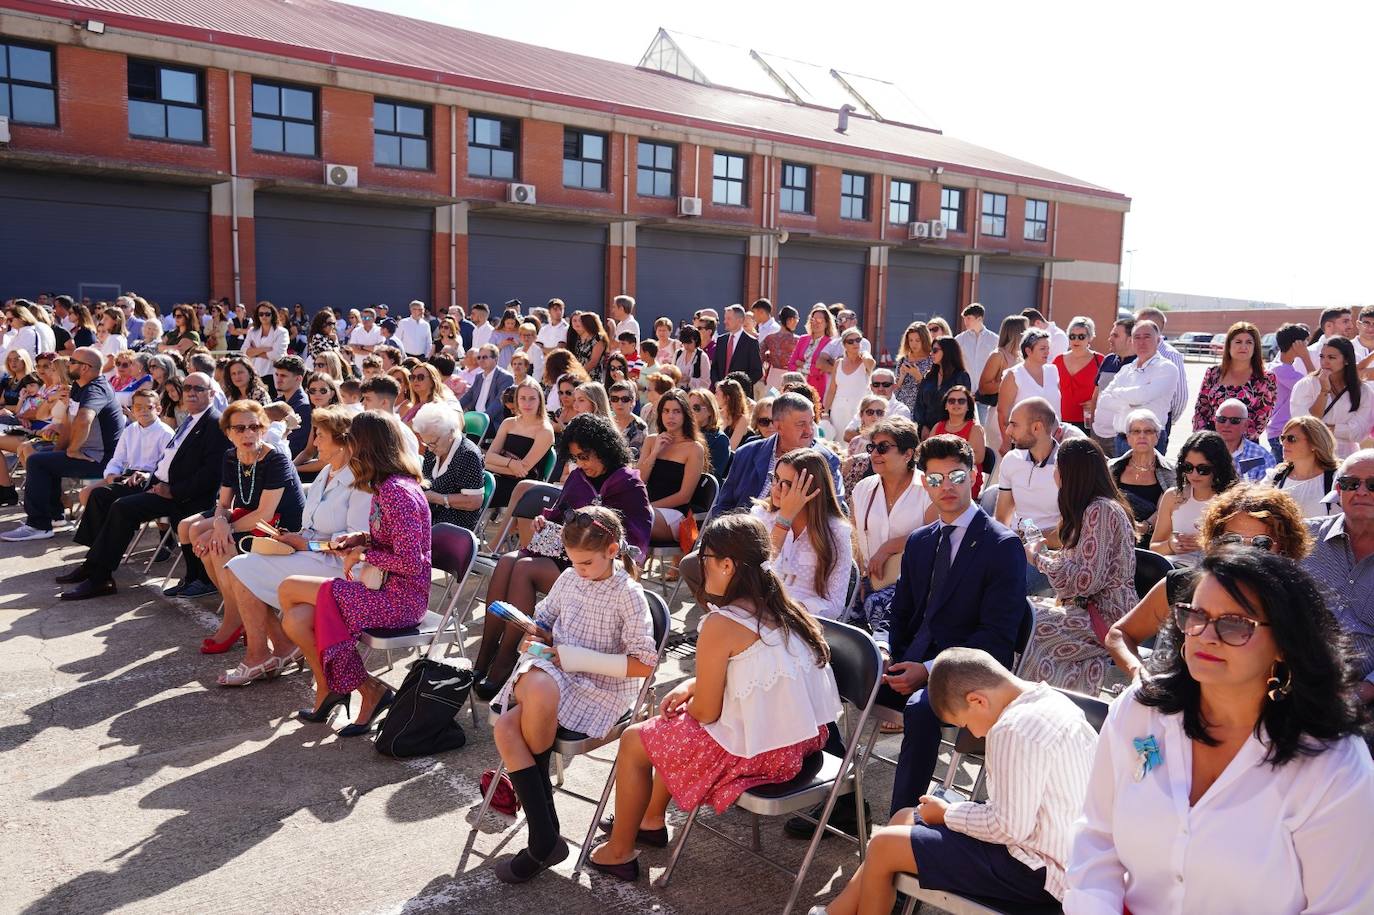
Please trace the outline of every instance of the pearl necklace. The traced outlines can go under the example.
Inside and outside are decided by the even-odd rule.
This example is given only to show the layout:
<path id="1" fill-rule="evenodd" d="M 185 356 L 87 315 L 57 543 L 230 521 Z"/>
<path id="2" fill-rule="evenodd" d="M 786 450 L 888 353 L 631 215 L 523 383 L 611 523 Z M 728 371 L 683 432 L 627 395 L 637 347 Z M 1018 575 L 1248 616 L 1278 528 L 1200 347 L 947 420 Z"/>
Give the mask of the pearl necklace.
<path id="1" fill-rule="evenodd" d="M 256 480 L 256 469 L 260 459 L 256 458 L 247 470 L 244 469 L 242 461 L 238 460 L 236 455 L 236 462 L 240 472 L 236 477 L 236 487 L 239 498 L 239 504 L 241 508 L 248 507 L 251 497 L 255 494 Z M 242 482 L 244 477 L 249 477 L 248 497 L 244 496 Z"/>

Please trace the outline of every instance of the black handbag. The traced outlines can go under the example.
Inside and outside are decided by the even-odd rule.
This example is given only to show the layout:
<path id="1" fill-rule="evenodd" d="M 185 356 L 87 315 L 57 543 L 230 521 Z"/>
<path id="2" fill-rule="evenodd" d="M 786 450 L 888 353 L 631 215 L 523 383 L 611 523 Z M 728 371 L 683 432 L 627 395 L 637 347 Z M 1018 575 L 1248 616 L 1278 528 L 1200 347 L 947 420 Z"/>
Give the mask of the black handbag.
<path id="1" fill-rule="evenodd" d="M 465 744 L 466 736 L 457 718 L 468 697 L 474 678 L 471 670 L 456 668 L 438 661 L 422 658 L 413 662 L 393 704 L 382 724 L 374 745 L 378 752 L 391 757 L 402 758 L 430 755 L 459 748 Z"/>

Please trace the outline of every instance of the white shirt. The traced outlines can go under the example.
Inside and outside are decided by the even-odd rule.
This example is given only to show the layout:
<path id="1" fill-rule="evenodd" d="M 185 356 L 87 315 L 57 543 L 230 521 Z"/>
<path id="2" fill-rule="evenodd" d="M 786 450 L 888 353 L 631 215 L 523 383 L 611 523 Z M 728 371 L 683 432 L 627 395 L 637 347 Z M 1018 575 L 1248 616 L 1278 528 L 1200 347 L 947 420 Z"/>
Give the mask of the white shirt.
<path id="1" fill-rule="evenodd" d="M 128 348 L 127 339 L 124 335 L 112 333 L 107 336 L 104 342 L 98 344 L 98 348 L 102 355 L 112 358 L 122 351 Z"/>
<path id="2" fill-rule="evenodd" d="M 614 332 L 611 335 L 612 344 L 616 342 L 620 334 L 627 333 L 633 333 L 637 343 L 640 338 L 640 328 L 637 320 L 632 314 L 615 323 Z"/>
<path id="3" fill-rule="evenodd" d="M 1097 408 L 1099 412 L 1105 409 L 1113 419 L 1114 431 L 1124 434 L 1127 430 L 1127 417 L 1131 411 L 1141 408 L 1150 409 L 1163 427 L 1167 420 L 1171 409 L 1170 405 L 1177 391 L 1179 369 L 1167 359 L 1162 350 L 1143 363 L 1139 358 L 1120 369 L 1099 396 Z"/>
<path id="4" fill-rule="evenodd" d="M 384 338 L 380 326 L 374 321 L 370 329 L 364 324 L 360 323 L 353 331 L 349 339 L 349 346 L 375 346 L 381 343 Z M 353 364 L 361 371 L 363 359 L 372 353 L 366 352 L 359 352 L 352 355 Z"/>
<path id="5" fill-rule="evenodd" d="M 494 332 L 494 326 L 488 322 L 478 322 L 474 321 L 474 329 L 472 335 L 472 348 L 479 348 L 489 342 Z M 566 329 L 566 320 L 564 323 Z"/>
<path id="6" fill-rule="evenodd" d="M 915 473 L 909 486 L 899 496 L 889 512 L 879 476 L 874 474 L 861 480 L 852 491 L 849 502 L 857 528 L 856 536 L 861 562 L 861 574 L 867 575 L 867 565 L 883 544 L 895 537 L 905 538 L 925 524 L 924 518 L 930 505 L 930 499 L 919 473 Z M 874 630 L 874 640 L 885 647 L 889 644 L 887 630 Z"/>
<path id="7" fill-rule="evenodd" d="M 287 328 L 280 326 L 271 329 L 269 333 L 263 335 L 260 326 L 256 325 L 246 333 L 239 349 L 267 347 L 270 352 L 265 356 L 252 357 L 251 363 L 255 373 L 261 378 L 271 377 L 274 362 L 286 355 L 289 339 L 289 332 Z"/>
<path id="8" fill-rule="evenodd" d="M 488 398 L 495 374 L 493 369 L 493 371 L 481 373 L 480 381 L 476 382 L 481 386 L 478 393 L 474 409 L 478 412 L 485 412 Z"/>
<path id="9" fill-rule="evenodd" d="M 161 453 L 174 434 L 174 430 L 156 418 L 145 427 L 135 423 L 126 424 L 105 471 L 106 476 L 118 476 L 127 471 L 139 471 L 150 472 L 157 467 Z"/>
<path id="10" fill-rule="evenodd" d="M 767 321 L 757 327 L 757 339 L 761 342 L 774 333 L 782 329 L 778 321 L 770 317 Z"/>
<path id="11" fill-rule="evenodd" d="M 1354 337 L 1351 341 L 1356 357 L 1356 361 L 1361 361 L 1369 355 L 1371 351 L 1374 351 L 1374 347 L 1365 346 L 1359 337 Z"/>
<path id="12" fill-rule="evenodd" d="M 189 433 L 211 408 L 207 406 L 205 410 L 191 416 L 178 436 L 174 431 L 174 436 L 168 441 L 157 463 L 154 473 L 155 478 L 160 481 L 170 483 L 170 466 L 180 445 Z"/>
<path id="13" fill-rule="evenodd" d="M 1374 911 L 1374 843 L 1367 841 L 1368 825 L 1374 814 L 1374 765 L 1362 740 L 1348 736 L 1316 756 L 1299 756 L 1276 770 L 1263 761 L 1266 745 L 1252 734 L 1212 786 L 1190 807 L 1193 744 L 1183 731 L 1182 714 L 1166 715 L 1135 700 L 1139 685 L 1133 685 L 1114 701 L 1099 740 L 1082 816 L 1078 822 L 1070 859 L 1064 909 L 1067 915 L 1120 915 L 1124 904 L 1136 915 L 1182 915 L 1186 913 L 1362 913 Z M 1137 781 L 1134 776 L 1139 760 L 1132 741 L 1153 735 L 1162 761 Z"/>
<path id="14" fill-rule="evenodd" d="M 1158 353 L 1174 366 L 1177 371 L 1175 391 L 1169 403 L 1169 411 L 1158 416 L 1161 425 L 1168 423 L 1170 414 L 1176 419 L 1181 418 L 1189 404 L 1188 382 L 1186 372 L 1186 361 L 1183 355 L 1167 341 L 1161 339 L 1158 349 Z"/>
<path id="15" fill-rule="evenodd" d="M 1059 488 L 1054 479 L 1058 447 L 1057 442 L 1042 465 L 1032 457 L 1029 450 L 1016 448 L 1009 451 L 1000 466 L 999 490 L 1011 493 L 1014 502 L 1013 525 L 1026 517 L 1043 532 L 1051 532 L 1057 528 L 1060 518 L 1057 499 Z"/>
<path id="16" fill-rule="evenodd" d="M 537 342 L 546 352 L 560 346 L 565 346 L 570 323 L 565 318 L 556 323 L 550 322 L 543 325 L 537 333 Z"/>
<path id="17" fill-rule="evenodd" d="M 965 368 L 976 386 L 988 359 L 997 349 L 999 334 L 986 328 L 977 332 L 966 330 L 956 335 L 955 340 L 960 346 Z"/>
<path id="18" fill-rule="evenodd" d="M 1371 425 L 1374 420 L 1374 385 L 1362 383 L 1359 409 L 1352 408 L 1349 391 L 1343 392 L 1334 403 L 1327 396 L 1324 416 L 1311 409 L 1320 391 L 1320 379 L 1308 374 L 1295 383 L 1290 398 L 1291 416 L 1314 415 L 1331 428 L 1338 444 L 1337 457 L 1345 458 L 1357 450 L 1360 442 L 1370 434 Z"/>
<path id="19" fill-rule="evenodd" d="M 985 803 L 963 802 L 951 804 L 946 813 L 946 827 L 988 843 L 1005 846 L 1011 856 L 1032 870 L 1045 869 L 1045 890 L 1060 900 L 1066 891 L 1066 870 L 1077 820 L 1088 784 L 1098 737 L 1078 706 L 1046 683 L 1039 683 L 1007 705 L 987 733 L 984 771 L 990 796 Z"/>
<path id="20" fill-rule="evenodd" d="M 777 575 L 787 589 L 789 595 L 815 617 L 838 620 L 844 617 L 849 580 L 852 570 L 850 525 L 841 519 L 835 518 L 830 521 L 830 535 L 835 563 L 826 577 L 824 591 L 818 592 L 815 587 L 815 573 L 821 559 L 812 546 L 810 532 L 805 530 L 799 539 L 790 528 L 773 562 Z M 756 505 L 753 513 L 771 526 L 776 514 Z"/>
<path id="21" fill-rule="evenodd" d="M 1050 336 L 1049 343 L 1050 352 L 1049 359 L 1051 361 L 1058 356 L 1067 352 L 1069 348 L 1068 334 L 1053 322 L 1049 322 L 1046 329 Z"/>
<path id="22" fill-rule="evenodd" d="M 428 357 L 432 351 L 433 345 L 430 326 L 427 320 L 422 318 L 407 317 L 399 321 L 395 334 L 397 340 L 406 354 L 423 358 Z"/>

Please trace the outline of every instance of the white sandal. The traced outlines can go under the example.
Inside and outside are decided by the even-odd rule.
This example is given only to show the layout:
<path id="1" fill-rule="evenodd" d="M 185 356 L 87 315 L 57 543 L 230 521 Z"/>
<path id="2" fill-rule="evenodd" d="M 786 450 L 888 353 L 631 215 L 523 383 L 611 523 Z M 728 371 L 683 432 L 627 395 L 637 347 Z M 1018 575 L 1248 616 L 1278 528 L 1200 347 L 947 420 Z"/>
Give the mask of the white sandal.
<path id="1" fill-rule="evenodd" d="M 298 647 L 294 647 L 291 652 L 283 656 L 275 656 L 277 661 L 277 667 L 271 676 L 275 677 L 285 673 L 289 666 L 295 665 L 298 671 L 305 669 L 306 665 L 302 650 Z"/>
<path id="2" fill-rule="evenodd" d="M 276 675 L 281 667 L 281 661 L 275 656 L 271 656 L 260 664 L 250 666 L 240 662 L 234 670 L 229 670 L 220 675 L 217 681 L 220 686 L 233 687 L 242 687 L 247 686 L 256 681 L 270 678 Z"/>

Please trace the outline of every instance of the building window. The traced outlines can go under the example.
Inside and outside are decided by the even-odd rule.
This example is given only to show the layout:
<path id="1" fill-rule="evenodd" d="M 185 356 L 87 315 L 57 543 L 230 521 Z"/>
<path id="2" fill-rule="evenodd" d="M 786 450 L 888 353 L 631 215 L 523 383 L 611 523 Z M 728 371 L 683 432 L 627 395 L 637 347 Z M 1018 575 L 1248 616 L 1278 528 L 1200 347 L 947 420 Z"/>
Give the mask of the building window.
<path id="1" fill-rule="evenodd" d="M 808 214 L 812 212 L 811 199 L 812 170 L 810 166 L 783 162 L 782 168 L 781 186 L 779 199 L 781 212 Z"/>
<path id="2" fill-rule="evenodd" d="M 654 143 L 640 140 L 637 147 L 637 192 L 640 196 L 657 197 L 673 197 L 675 192 L 676 147 L 669 144 Z"/>
<path id="3" fill-rule="evenodd" d="M 869 176 L 865 175 L 843 172 L 842 177 L 840 208 L 840 218 L 855 220 L 865 220 L 869 219 L 868 204 L 868 194 Z"/>
<path id="4" fill-rule="evenodd" d="M 995 237 L 1006 237 L 1007 195 L 983 192 L 982 197 L 980 233 L 984 235 Z"/>
<path id="5" fill-rule="evenodd" d="M 511 180 L 517 179 L 516 159 L 518 151 L 519 128 L 518 121 L 482 115 L 469 115 L 467 125 L 468 163 L 467 171 L 469 176 Z"/>
<path id="6" fill-rule="evenodd" d="M 603 134 L 565 128 L 563 164 L 563 183 L 565 187 L 599 190 L 605 190 L 605 175 L 607 140 Z"/>
<path id="7" fill-rule="evenodd" d="M 942 188 L 941 195 L 941 220 L 950 232 L 964 232 L 962 217 L 964 202 L 964 193 L 962 189 Z"/>
<path id="8" fill-rule="evenodd" d="M 205 142 L 203 80 L 200 72 L 131 58 L 128 62 L 129 131 L 132 136 L 170 140 L 197 144 Z"/>
<path id="9" fill-rule="evenodd" d="M 1040 242 L 1047 241 L 1048 213 L 1048 202 L 1038 200 L 1027 200 L 1023 233 L 1024 239 Z"/>
<path id="10" fill-rule="evenodd" d="M 56 125 L 57 119 L 53 54 L 52 49 L 0 41 L 0 116 L 5 116 L 15 123 L 39 125 Z"/>
<path id="11" fill-rule="evenodd" d="M 747 158 L 742 155 L 720 152 L 715 152 L 713 158 L 713 172 L 712 201 L 716 204 L 736 206 L 744 206 L 746 199 L 746 186 Z"/>
<path id="12" fill-rule="evenodd" d="M 889 222 L 893 224 L 906 224 L 913 221 L 914 184 L 908 181 L 894 179 L 890 182 L 889 195 Z"/>
<path id="13" fill-rule="evenodd" d="M 317 157 L 316 94 L 314 90 L 255 81 L 253 85 L 252 145 L 254 150 L 301 156 Z"/>
<path id="14" fill-rule="evenodd" d="M 431 109 L 426 106 L 416 106 L 393 101 L 374 100 L 374 164 L 410 169 L 425 170 L 430 169 L 430 147 Z"/>

